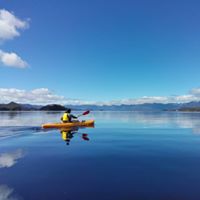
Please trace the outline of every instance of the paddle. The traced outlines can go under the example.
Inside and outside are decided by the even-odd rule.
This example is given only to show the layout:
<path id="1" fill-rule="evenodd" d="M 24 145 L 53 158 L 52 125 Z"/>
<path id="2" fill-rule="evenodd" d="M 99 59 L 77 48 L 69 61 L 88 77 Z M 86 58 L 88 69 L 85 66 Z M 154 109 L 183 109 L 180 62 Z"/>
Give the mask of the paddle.
<path id="1" fill-rule="evenodd" d="M 86 115 L 90 113 L 89 109 L 88 111 L 86 111 L 81 114 L 77 116 L 77 118 L 81 116 Z"/>

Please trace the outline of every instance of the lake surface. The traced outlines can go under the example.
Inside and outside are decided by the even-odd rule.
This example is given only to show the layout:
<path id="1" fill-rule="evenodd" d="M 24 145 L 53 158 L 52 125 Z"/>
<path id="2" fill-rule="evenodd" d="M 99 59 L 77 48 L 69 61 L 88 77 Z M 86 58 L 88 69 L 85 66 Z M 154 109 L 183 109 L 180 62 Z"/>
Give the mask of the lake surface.
<path id="1" fill-rule="evenodd" d="M 155 113 L 151 112 L 146 113 L 138 112 L 94 112 L 81 119 L 95 119 L 96 123 L 94 128 L 75 129 L 70 132 L 67 130 L 42 130 L 40 127 L 42 123 L 59 121 L 62 113 L 58 112 L 0 112 L 0 200 L 42 200 L 46 199 L 73 200 L 155 200 L 159 199 L 166 200 L 173 200 L 177 199 L 186 200 L 200 200 L 200 113 L 188 113 L 166 112 Z"/>

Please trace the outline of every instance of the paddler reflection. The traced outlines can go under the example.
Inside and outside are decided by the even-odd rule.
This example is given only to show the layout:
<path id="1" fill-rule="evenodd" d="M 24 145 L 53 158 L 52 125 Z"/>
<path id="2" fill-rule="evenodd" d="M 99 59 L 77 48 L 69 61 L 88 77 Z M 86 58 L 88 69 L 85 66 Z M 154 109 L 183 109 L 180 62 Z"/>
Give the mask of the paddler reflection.
<path id="1" fill-rule="evenodd" d="M 74 136 L 77 132 L 78 133 L 79 128 L 78 127 L 75 127 L 71 128 L 65 128 L 60 130 L 61 135 L 62 139 L 66 142 L 66 145 L 69 145 L 71 140 Z M 88 134 L 84 133 L 80 134 L 82 135 L 82 139 L 86 141 L 89 141 Z"/>

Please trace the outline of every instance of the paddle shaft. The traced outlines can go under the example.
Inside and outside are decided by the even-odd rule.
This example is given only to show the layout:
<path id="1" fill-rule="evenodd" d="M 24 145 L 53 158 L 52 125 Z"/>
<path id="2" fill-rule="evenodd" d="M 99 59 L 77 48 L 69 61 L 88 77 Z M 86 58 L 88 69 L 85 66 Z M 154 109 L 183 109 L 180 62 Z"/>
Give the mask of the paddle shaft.
<path id="1" fill-rule="evenodd" d="M 86 111 L 83 113 L 77 116 L 77 118 L 81 116 L 86 115 L 90 113 L 89 109 L 88 111 Z"/>

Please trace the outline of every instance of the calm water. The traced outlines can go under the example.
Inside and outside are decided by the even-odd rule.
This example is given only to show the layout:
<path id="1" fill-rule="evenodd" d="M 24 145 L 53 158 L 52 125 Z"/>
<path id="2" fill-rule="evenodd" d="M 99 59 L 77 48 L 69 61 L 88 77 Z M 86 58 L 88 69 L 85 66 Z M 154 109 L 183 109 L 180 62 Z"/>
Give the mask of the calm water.
<path id="1" fill-rule="evenodd" d="M 0 200 L 41 200 L 47 199 L 82 200 L 158 200 L 156 199 L 173 200 L 177 199 L 186 200 L 200 200 L 200 113 L 173 113 L 168 112 L 156 113 L 112 112 L 95 112 L 85 118 L 93 118 L 97 121 L 95 128 L 75 129 L 70 132 L 67 130 L 51 130 L 45 131 L 40 128 L 40 125 L 45 122 L 55 122 L 60 120 L 61 113 L 51 112 L 0 112 Z"/>

